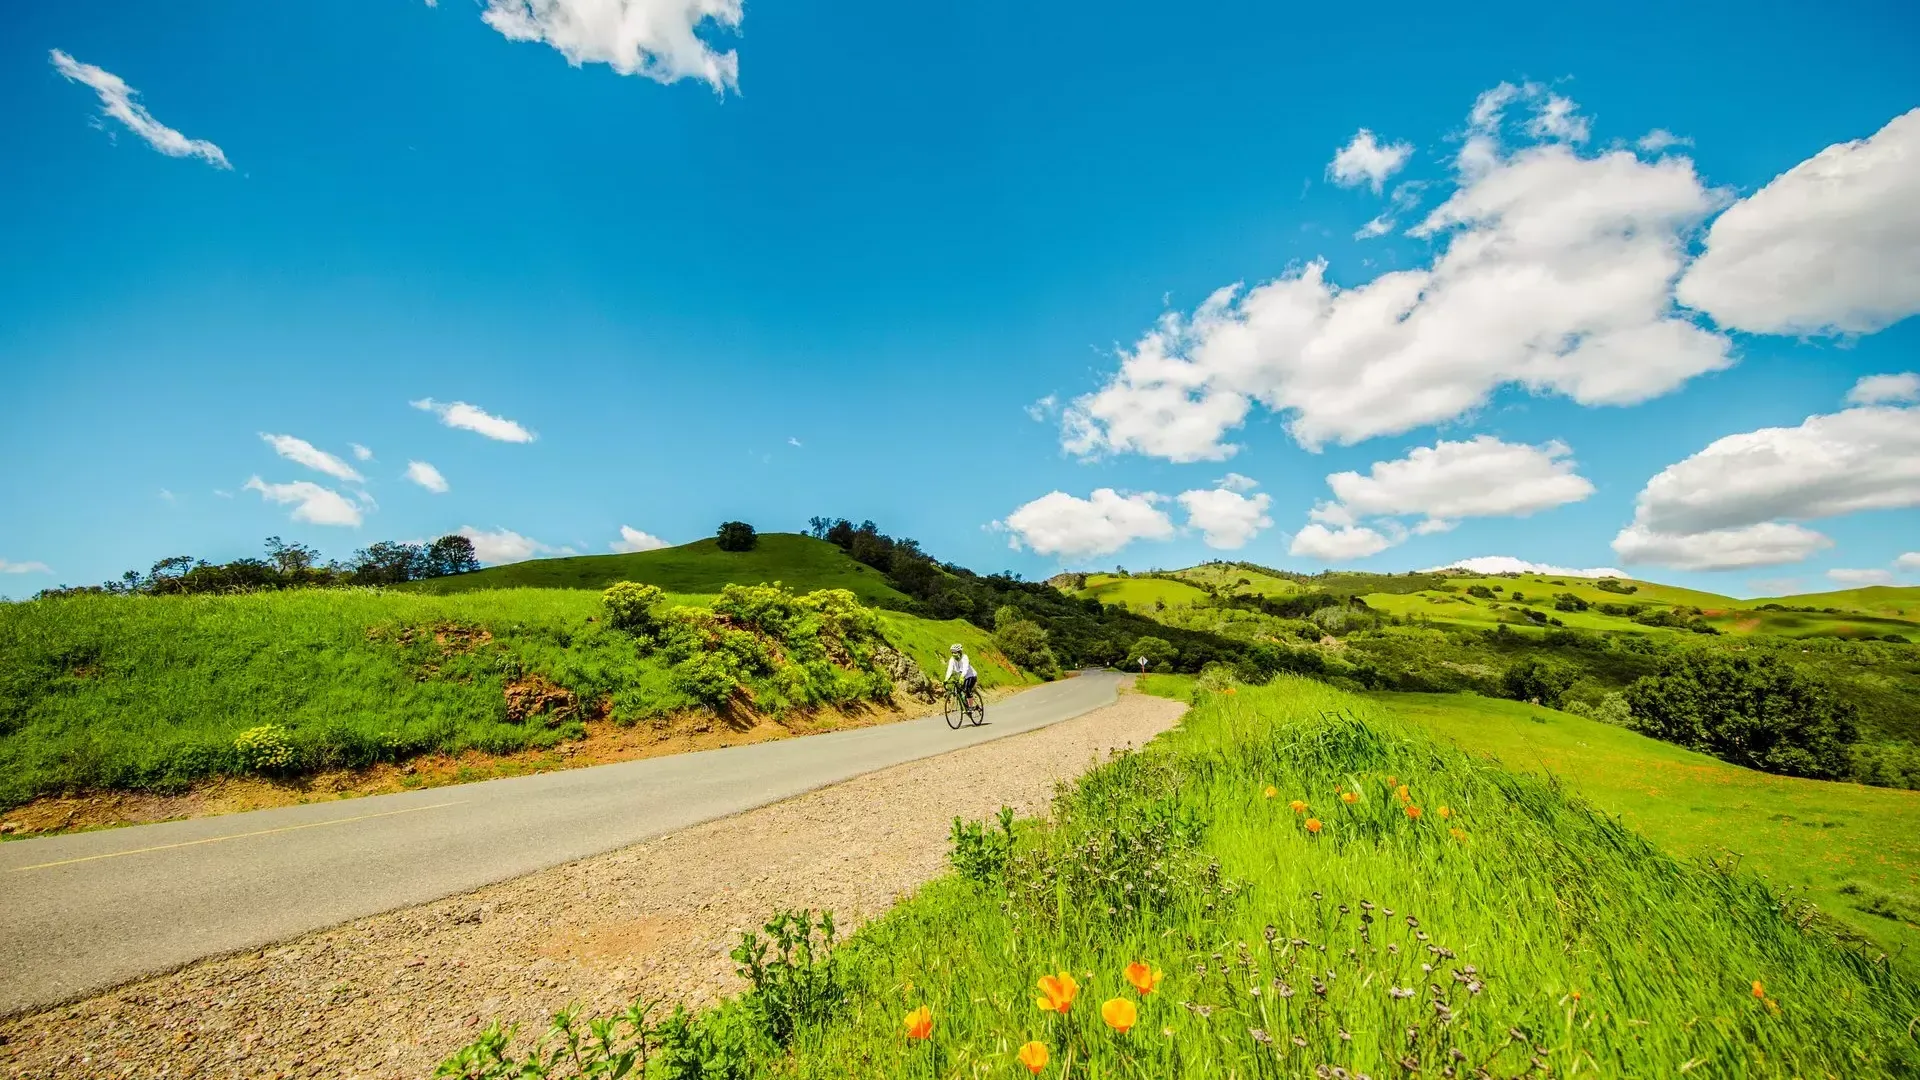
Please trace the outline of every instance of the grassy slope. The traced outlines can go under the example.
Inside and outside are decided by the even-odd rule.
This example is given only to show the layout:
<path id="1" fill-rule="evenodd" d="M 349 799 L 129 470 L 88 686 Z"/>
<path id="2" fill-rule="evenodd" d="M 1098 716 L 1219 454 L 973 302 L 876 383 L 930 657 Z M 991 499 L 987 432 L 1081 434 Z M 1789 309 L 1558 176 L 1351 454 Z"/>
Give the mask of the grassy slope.
<path id="1" fill-rule="evenodd" d="M 1777 884 L 1797 891 L 1920 969 L 1920 792 L 1782 777 L 1748 770 L 1610 725 L 1517 702 L 1466 695 L 1378 694 L 1374 697 L 1470 752 L 1494 757 L 1510 768 L 1546 772 L 1669 850 L 1683 855 L 1732 853 Z"/>
<path id="2" fill-rule="evenodd" d="M 1316 1065 L 1382 1076 L 1408 1076 L 1401 1058 L 1437 1077 L 1454 1049 L 1500 1076 L 1523 1075 L 1535 1054 L 1558 1076 L 1900 1076 L 1920 1067 L 1920 1051 L 1905 1028 L 1920 1005 L 1920 987 L 1899 971 L 1872 968 L 1818 934 L 1801 932 L 1757 880 L 1680 863 L 1548 784 L 1466 757 L 1373 705 L 1318 684 L 1284 679 L 1270 687 L 1205 694 L 1180 727 L 1139 753 L 1098 768 L 1056 803 L 1052 824 L 1028 827 L 1012 871 L 983 885 L 944 878 L 863 930 L 840 956 L 852 994 L 823 1020 L 801 1028 L 790 1055 L 762 1049 L 769 1072 L 798 1078 L 1020 1076 L 1013 1053 L 1030 1038 L 1051 1050 L 1047 1076 L 1216 1078 L 1314 1075 Z M 1035 1009 L 1035 979 L 1064 968 L 1080 982 L 1079 998 L 1064 1015 Z M 1151 963 L 1166 979 L 1152 995 L 1139 995 L 1120 976 L 1130 961 Z M 1103 1001 L 1134 1002 L 1138 1025 L 1123 1035 L 1102 1024 Z M 932 1036 L 921 1043 L 902 1038 L 902 1015 L 921 1004 L 931 1008 Z M 1411 821 L 1391 792 L 1404 782 L 1425 816 Z M 1314 835 L 1288 804 L 1297 797 L 1326 825 Z M 1439 994 L 1455 1014 L 1443 1024 L 1427 999 Z M 1355 806 L 1336 799 L 1341 790 L 1364 793 Z"/>
<path id="3" fill-rule="evenodd" d="M 754 550 L 737 553 L 722 552 L 712 539 L 642 553 L 539 559 L 403 586 L 405 590 L 441 594 L 519 587 L 598 590 L 622 580 L 654 585 L 672 594 L 717 594 L 725 584 L 780 581 L 796 591 L 835 588 L 848 589 L 868 605 L 898 606 L 908 599 L 888 584 L 881 573 L 854 561 L 835 545 L 798 534 L 761 534 Z"/>
<path id="4" fill-rule="evenodd" d="M 1752 600 L 1744 602 L 1749 608 L 1771 603 L 1797 607 L 1833 608 L 1920 622 L 1920 586 L 1871 586 L 1856 589 Z"/>
<path id="5" fill-rule="evenodd" d="M 1078 598 L 1094 597 L 1107 604 L 1125 603 L 1131 610 L 1151 613 L 1157 601 L 1170 606 L 1190 604 L 1206 598 L 1207 594 L 1199 588 L 1177 581 L 1161 578 L 1088 574 L 1085 588 L 1074 594 Z"/>
<path id="6" fill-rule="evenodd" d="M 1280 595 L 1300 591 L 1305 588 L 1297 582 L 1249 568 L 1225 564 L 1203 564 L 1189 569 L 1172 572 L 1179 578 L 1197 583 L 1212 585 L 1228 592 L 1243 595 Z"/>

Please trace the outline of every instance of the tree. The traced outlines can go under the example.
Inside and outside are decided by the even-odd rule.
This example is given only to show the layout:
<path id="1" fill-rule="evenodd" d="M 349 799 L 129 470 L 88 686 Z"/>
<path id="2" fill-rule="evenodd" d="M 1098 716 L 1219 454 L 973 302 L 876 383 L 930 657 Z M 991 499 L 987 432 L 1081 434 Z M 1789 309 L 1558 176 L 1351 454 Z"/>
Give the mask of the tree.
<path id="1" fill-rule="evenodd" d="M 757 542 L 757 533 L 751 524 L 738 521 L 729 521 L 720 525 L 717 531 L 717 545 L 721 551 L 736 552 L 743 552 L 753 549 Z"/>
<path id="2" fill-rule="evenodd" d="M 1857 710 L 1790 665 L 1773 656 L 1736 655 L 1696 649 L 1668 659 L 1658 674 L 1642 677 L 1627 688 L 1624 694 L 1636 728 L 1644 733 L 1763 771 L 1818 778 L 1846 776 L 1850 768 L 1850 748 L 1857 738 Z"/>
<path id="3" fill-rule="evenodd" d="M 376 585 L 403 583 L 418 576 L 423 553 L 420 546 L 392 541 L 379 541 L 355 552 L 349 565 L 355 584 Z"/>
<path id="4" fill-rule="evenodd" d="M 1550 660 L 1526 657 L 1511 665 L 1502 675 L 1502 691 L 1505 696 L 1517 700 L 1534 702 L 1549 708 L 1558 708 L 1566 692 L 1579 676 L 1578 671 L 1570 666 Z"/>
<path id="5" fill-rule="evenodd" d="M 1140 636 L 1132 642 L 1127 659 L 1127 666 L 1132 667 L 1137 665 L 1140 658 L 1144 657 L 1150 670 L 1159 671 L 1171 670 L 1173 664 L 1179 655 L 1177 649 L 1168 640 L 1155 636 Z"/>
<path id="6" fill-rule="evenodd" d="M 297 542 L 289 544 L 277 536 L 269 536 L 264 545 L 269 561 L 282 576 L 293 577 L 312 569 L 318 562 L 321 553 L 316 549 Z"/>
<path id="7" fill-rule="evenodd" d="M 425 550 L 421 560 L 420 577 L 437 577 L 470 572 L 481 568 L 473 543 L 468 537 L 458 534 L 448 534 L 433 541 Z"/>
<path id="8" fill-rule="evenodd" d="M 807 534 L 815 539 L 826 540 L 829 529 L 833 526 L 833 520 L 823 516 L 814 516 L 809 519 Z"/>

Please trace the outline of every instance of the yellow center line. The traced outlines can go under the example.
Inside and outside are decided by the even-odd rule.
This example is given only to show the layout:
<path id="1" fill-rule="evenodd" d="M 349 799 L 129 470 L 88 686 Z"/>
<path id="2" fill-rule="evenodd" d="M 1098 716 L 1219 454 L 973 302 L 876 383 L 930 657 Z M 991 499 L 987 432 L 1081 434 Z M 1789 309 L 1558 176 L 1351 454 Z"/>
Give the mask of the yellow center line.
<path id="1" fill-rule="evenodd" d="M 11 868 L 12 873 L 70 865 L 92 861 L 218 842 L 287 832 L 318 827 L 348 823 L 458 805 L 460 800 L 297 825 L 153 846 Z"/>

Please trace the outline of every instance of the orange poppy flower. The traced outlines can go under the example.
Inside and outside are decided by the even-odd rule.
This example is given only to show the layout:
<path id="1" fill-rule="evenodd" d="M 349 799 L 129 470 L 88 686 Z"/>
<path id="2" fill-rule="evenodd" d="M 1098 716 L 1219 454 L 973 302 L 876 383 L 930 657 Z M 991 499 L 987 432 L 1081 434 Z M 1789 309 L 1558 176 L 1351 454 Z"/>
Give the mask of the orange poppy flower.
<path id="1" fill-rule="evenodd" d="M 1269 799 L 1273 798 L 1278 794 L 1277 787 L 1270 785 L 1264 789 L 1264 796 Z"/>
<path id="2" fill-rule="evenodd" d="M 1078 992 L 1078 985 L 1069 972 L 1062 971 L 1055 975 L 1044 975 L 1038 981 L 1037 986 L 1042 996 L 1036 998 L 1036 1004 L 1040 1010 L 1064 1014 L 1068 1012 Z"/>
<path id="3" fill-rule="evenodd" d="M 1143 962 L 1132 962 L 1124 969 L 1124 975 L 1140 994 L 1145 995 L 1152 993 L 1160 985 L 1164 974 Z"/>
<path id="4" fill-rule="evenodd" d="M 1765 993 L 1763 983 L 1756 979 L 1752 984 L 1752 995 L 1756 998 L 1765 998 Z"/>
<path id="5" fill-rule="evenodd" d="M 1407 785 L 1400 785 L 1395 792 L 1396 796 L 1405 801 L 1410 799 L 1409 789 Z"/>
<path id="6" fill-rule="evenodd" d="M 1318 834 L 1322 828 L 1322 824 L 1318 818 L 1308 817 L 1304 823 L 1308 833 Z"/>
<path id="7" fill-rule="evenodd" d="M 1301 800 L 1296 799 L 1290 803 L 1290 807 L 1296 814 L 1303 813 L 1307 810 L 1308 804 Z"/>
<path id="8" fill-rule="evenodd" d="M 1452 812 L 1448 806 L 1442 805 L 1436 809 L 1436 813 L 1443 819 L 1450 819 Z"/>
<path id="9" fill-rule="evenodd" d="M 923 1005 L 905 1014 L 903 1021 L 906 1035 L 909 1039 L 922 1040 L 929 1038 L 932 1027 L 932 1015 L 930 1007 Z"/>
<path id="10" fill-rule="evenodd" d="M 1405 809 L 1406 815 L 1411 819 L 1418 820 L 1422 815 L 1422 810 L 1419 806 L 1408 804 Z"/>
<path id="11" fill-rule="evenodd" d="M 1016 1056 L 1019 1063 L 1025 1067 L 1032 1073 L 1038 1075 L 1046 1066 L 1050 1057 L 1047 1047 L 1038 1041 L 1029 1041 L 1020 1048 Z"/>
<path id="12" fill-rule="evenodd" d="M 1132 1001 L 1122 998 L 1114 998 L 1107 1001 L 1101 1006 L 1101 1017 L 1107 1025 L 1122 1034 L 1127 1033 L 1137 1020 L 1137 1009 Z"/>
<path id="13" fill-rule="evenodd" d="M 1465 841 L 1468 834 L 1462 829 L 1458 827 L 1454 827 L 1449 831 L 1453 838 L 1459 841 Z"/>
<path id="14" fill-rule="evenodd" d="M 1340 796 L 1342 802 L 1350 805 L 1358 802 L 1360 797 L 1357 793 L 1349 791 L 1350 792 L 1343 792 Z"/>
<path id="15" fill-rule="evenodd" d="M 1400 783 L 1396 775 L 1388 775 L 1386 778 L 1387 785 L 1391 787 L 1398 785 Z"/>

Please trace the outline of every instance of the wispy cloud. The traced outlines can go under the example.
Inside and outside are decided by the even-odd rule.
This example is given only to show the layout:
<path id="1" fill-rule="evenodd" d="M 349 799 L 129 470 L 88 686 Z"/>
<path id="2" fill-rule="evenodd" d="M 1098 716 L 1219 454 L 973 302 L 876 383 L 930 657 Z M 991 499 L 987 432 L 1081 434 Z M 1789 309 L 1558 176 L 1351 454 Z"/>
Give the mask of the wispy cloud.
<path id="1" fill-rule="evenodd" d="M 372 460 L 374 456 L 373 450 L 361 444 L 355 443 L 349 443 L 350 447 L 356 459 L 363 462 Z"/>
<path id="2" fill-rule="evenodd" d="M 472 431 L 495 440 L 526 444 L 535 440 L 535 434 L 515 421 L 491 414 L 476 406 L 463 402 L 442 403 L 430 398 L 411 401 L 412 407 L 436 414 L 445 426 Z"/>
<path id="3" fill-rule="evenodd" d="M 660 549 L 671 545 L 661 538 L 623 524 L 620 528 L 620 539 L 609 543 L 610 550 L 617 553 L 635 553 Z"/>
<path id="4" fill-rule="evenodd" d="M 786 440 L 788 445 L 797 448 L 802 448 L 803 446 L 802 442 L 796 437 L 790 437 Z"/>
<path id="5" fill-rule="evenodd" d="M 15 574 L 52 574 L 52 569 L 46 563 L 37 561 L 13 562 L 0 557 L 0 573 Z"/>
<path id="6" fill-rule="evenodd" d="M 245 489 L 259 492 L 266 501 L 283 505 L 292 505 L 291 519 L 321 525 L 356 527 L 363 522 L 363 510 L 354 501 L 336 491 L 308 481 L 298 481 L 287 483 L 265 483 L 257 474 L 244 485 Z"/>
<path id="7" fill-rule="evenodd" d="M 140 104 L 134 100 L 137 92 L 119 77 L 96 66 L 79 62 L 61 50 L 50 51 L 51 64 L 68 80 L 85 84 L 98 94 L 104 114 L 117 120 L 161 153 L 176 157 L 197 157 L 218 168 L 230 169 L 231 165 L 220 147 L 209 141 L 190 138 L 158 121 Z"/>
<path id="8" fill-rule="evenodd" d="M 574 555 L 572 548 L 552 546 L 504 528 L 487 531 L 464 525 L 458 532 L 473 543 L 476 556 L 481 562 L 492 565 L 522 561 L 541 555 Z"/>
<path id="9" fill-rule="evenodd" d="M 360 483 L 364 480 L 359 473 L 339 457 L 319 449 L 302 439 L 289 435 L 261 433 L 260 437 L 272 447 L 280 456 L 313 470 L 346 482 Z"/>
<path id="10" fill-rule="evenodd" d="M 418 460 L 410 461 L 405 472 L 405 478 L 433 493 L 447 493 L 450 489 L 449 484 L 434 465 Z"/>

